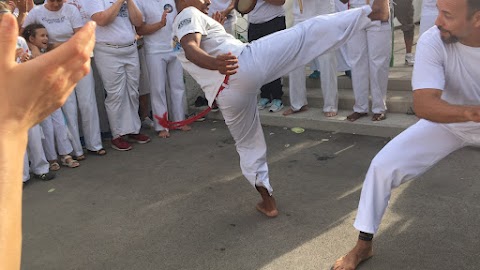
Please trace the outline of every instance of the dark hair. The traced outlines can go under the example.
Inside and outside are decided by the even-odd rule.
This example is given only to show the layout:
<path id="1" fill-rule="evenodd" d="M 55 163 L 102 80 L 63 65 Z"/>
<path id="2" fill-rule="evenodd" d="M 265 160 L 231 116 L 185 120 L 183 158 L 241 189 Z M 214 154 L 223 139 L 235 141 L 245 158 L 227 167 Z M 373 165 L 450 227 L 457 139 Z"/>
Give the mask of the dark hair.
<path id="1" fill-rule="evenodd" d="M 44 25 L 40 24 L 30 24 L 24 28 L 24 30 L 22 34 L 23 37 L 28 43 L 30 39 L 28 38 L 32 37 L 35 37 L 36 35 L 36 30 L 39 29 L 44 29 L 45 27 Z"/>
<path id="2" fill-rule="evenodd" d="M 467 1 L 468 15 L 469 20 L 476 12 L 480 11 L 480 0 L 466 0 Z"/>

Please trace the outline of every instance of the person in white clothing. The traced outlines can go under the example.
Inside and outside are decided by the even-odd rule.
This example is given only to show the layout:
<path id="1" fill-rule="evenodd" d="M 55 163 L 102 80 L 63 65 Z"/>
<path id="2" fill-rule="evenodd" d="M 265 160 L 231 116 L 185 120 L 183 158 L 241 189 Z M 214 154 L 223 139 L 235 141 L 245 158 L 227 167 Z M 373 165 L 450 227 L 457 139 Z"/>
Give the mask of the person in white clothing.
<path id="1" fill-rule="evenodd" d="M 216 100 L 231 134 L 236 142 L 236 148 L 240 158 L 240 165 L 244 176 L 261 195 L 262 201 L 257 205 L 257 209 L 270 218 L 279 215 L 272 194 L 273 190 L 269 182 L 268 167 L 266 159 L 266 145 L 259 117 L 259 112 L 256 105 L 258 90 L 261 85 L 287 74 L 300 66 L 304 66 L 318 56 L 341 45 L 357 31 L 369 25 L 371 21 L 367 16 L 372 11 L 370 7 L 339 13 L 335 15 L 315 17 L 289 29 L 259 39 L 249 44 L 242 43 L 226 32 L 222 25 L 208 16 L 209 0 L 176 0 L 176 7 L 179 12 L 173 24 L 174 38 L 180 42 L 182 48 L 178 55 L 182 65 L 199 84 L 204 92 L 210 107 Z M 374 7 L 375 13 L 370 14 L 370 18 L 387 20 L 388 16 L 388 7 L 387 0 L 377 0 L 378 2 Z M 321 34 L 324 38 L 318 39 Z"/>
<path id="2" fill-rule="evenodd" d="M 441 160 L 456 150 L 469 146 L 480 147 L 480 69 L 477 68 L 480 61 L 480 0 L 437 0 L 439 15 L 436 21 L 436 27 L 432 27 L 420 37 L 417 46 L 416 60 L 413 72 L 412 83 L 415 111 L 420 120 L 388 143 L 371 162 L 362 189 L 357 215 L 354 226 L 360 233 L 356 246 L 345 256 L 336 261 L 334 269 L 355 269 L 358 264 L 373 255 L 372 246 L 373 235 L 377 232 L 391 195 L 392 189 L 421 175 Z"/>
<path id="3" fill-rule="evenodd" d="M 228 33 L 235 37 L 235 28 L 237 20 L 236 12 L 235 11 L 234 6 L 235 0 L 212 0 L 209 9 L 209 13 L 207 14 L 211 17 L 213 17 L 215 13 L 219 12 L 222 17 L 225 18 L 223 25 L 227 33 Z"/>
<path id="4" fill-rule="evenodd" d="M 138 52 L 136 44 L 136 34 L 133 27 L 142 25 L 142 15 L 134 0 L 96 0 L 84 2 L 87 13 L 93 21 L 97 22 L 96 35 L 96 43 L 94 51 L 96 65 L 103 82 L 107 95 L 105 103 L 112 135 L 112 148 L 122 151 L 133 149 L 130 140 L 141 144 L 150 142 L 150 137 L 140 133 L 141 123 L 138 113 L 139 105 L 139 81 L 140 73 Z"/>
<path id="5" fill-rule="evenodd" d="M 324 99 L 323 112 L 326 117 L 332 117 L 337 115 L 338 107 L 337 63 L 336 51 L 332 51 L 324 54 L 314 60 L 320 72 L 322 94 Z M 300 67 L 289 74 L 289 89 L 290 107 L 282 113 L 285 116 L 307 110 L 307 99 L 306 84 L 305 67 Z M 293 5 L 294 25 L 298 24 L 310 18 L 320 15 L 334 13 L 335 11 L 335 5 L 334 0 L 322 1 L 306 1 L 300 0 L 298 1 L 293 1 Z"/>
<path id="6" fill-rule="evenodd" d="M 59 170 L 60 166 L 58 162 L 58 155 L 60 155 L 61 164 L 68 167 L 73 168 L 78 167 L 80 164 L 69 155 L 73 150 L 72 144 L 68 138 L 68 128 L 65 122 L 65 117 L 61 109 L 58 109 L 40 123 L 43 134 L 43 138 L 42 142 L 46 157 L 50 165 L 50 170 L 55 171 Z M 39 57 L 42 53 L 46 52 L 48 45 L 48 32 L 42 24 L 31 24 L 26 26 L 22 35 L 28 42 L 29 49 L 35 57 Z"/>
<path id="7" fill-rule="evenodd" d="M 75 88 L 75 90 L 62 108 L 67 118 L 70 132 L 79 132 L 78 121 L 75 120 L 79 111 L 81 116 L 81 126 L 86 148 L 89 153 L 101 156 L 105 155 L 107 153 L 103 146 L 101 138 L 100 120 L 95 91 L 95 80 L 92 71 L 79 81 Z M 67 0 L 66 3 L 72 5 L 77 8 L 81 17 L 84 26 L 90 19 L 85 8 L 85 0 Z M 74 152 L 78 152 L 78 148 L 82 147 L 79 140 L 73 140 Z"/>
<path id="8" fill-rule="evenodd" d="M 386 99 L 391 51 L 392 30 L 389 22 L 380 22 L 376 21 L 371 23 L 370 27 L 359 31 L 347 44 L 350 64 L 352 68 L 352 85 L 355 98 L 355 103 L 353 109 L 353 113 L 347 116 L 347 120 L 352 122 L 368 115 L 369 109 L 369 99 L 370 95 L 372 104 L 371 111 L 373 112 L 372 121 L 380 121 L 386 119 Z M 344 3 L 349 2 L 350 8 L 355 8 L 367 5 L 371 5 L 377 0 L 340 0 Z"/>
<path id="9" fill-rule="evenodd" d="M 427 30 L 435 25 L 435 21 L 438 15 L 438 11 L 436 3 L 437 3 L 437 0 L 423 0 L 422 3 L 421 17 L 420 20 L 419 37 Z"/>
<path id="10" fill-rule="evenodd" d="M 106 153 L 102 146 L 97 106 L 96 105 L 94 85 L 92 74 L 89 74 L 77 84 L 74 92 L 70 95 L 62 109 L 65 115 L 71 138 L 74 151 L 73 154 L 79 161 L 85 159 L 83 148 L 80 141 L 80 133 L 78 123 L 78 111 L 79 109 L 82 117 L 82 124 L 87 150 L 102 155 Z M 80 13 L 77 8 L 71 5 L 66 5 L 63 1 L 55 0 L 49 0 L 44 4 L 36 7 L 27 15 L 22 28 L 35 23 L 44 25 L 49 35 L 49 50 L 54 49 L 62 44 L 72 37 L 84 24 Z"/>
<path id="11" fill-rule="evenodd" d="M 185 119 L 185 87 L 183 79 L 183 69 L 179 61 L 176 56 L 178 52 L 178 48 L 172 48 L 172 24 L 177 13 L 174 0 L 145 0 L 138 3 L 138 6 L 144 17 L 144 22 L 142 26 L 136 28 L 138 34 L 143 35 L 146 58 L 147 69 L 149 73 L 152 110 L 154 115 L 163 116 L 165 112 L 169 111 L 168 118 L 172 121 L 181 121 Z M 159 137 L 164 138 L 170 137 L 170 131 L 162 126 L 156 121 L 153 126 Z M 192 129 L 187 125 L 180 128 L 185 131 Z"/>

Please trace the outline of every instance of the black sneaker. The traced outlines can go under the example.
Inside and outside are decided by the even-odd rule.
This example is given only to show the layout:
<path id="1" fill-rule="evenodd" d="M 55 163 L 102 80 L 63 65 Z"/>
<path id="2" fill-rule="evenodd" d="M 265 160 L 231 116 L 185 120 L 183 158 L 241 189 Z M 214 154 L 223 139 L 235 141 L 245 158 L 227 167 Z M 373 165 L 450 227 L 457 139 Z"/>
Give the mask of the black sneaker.
<path id="1" fill-rule="evenodd" d="M 48 173 L 37 175 L 38 174 L 33 174 L 35 178 L 39 179 L 43 181 L 47 181 L 51 180 L 55 178 L 55 173 L 49 171 Z"/>
<path id="2" fill-rule="evenodd" d="M 204 117 L 201 117 L 195 120 L 195 122 L 202 122 L 206 120 L 207 119 L 203 116 Z M 189 115 L 186 115 L 185 119 L 186 117 L 186 119 L 194 117 L 198 114 L 197 113 L 193 113 Z"/>

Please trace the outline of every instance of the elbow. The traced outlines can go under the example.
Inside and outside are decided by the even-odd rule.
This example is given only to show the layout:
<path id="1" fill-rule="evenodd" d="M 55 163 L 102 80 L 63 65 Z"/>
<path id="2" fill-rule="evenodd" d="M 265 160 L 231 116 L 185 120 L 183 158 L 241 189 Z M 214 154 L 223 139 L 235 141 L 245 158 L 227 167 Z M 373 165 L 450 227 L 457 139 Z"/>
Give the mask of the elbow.
<path id="1" fill-rule="evenodd" d="M 413 106 L 413 107 L 415 114 L 418 118 L 429 119 L 429 109 L 423 104 L 414 101 Z"/>

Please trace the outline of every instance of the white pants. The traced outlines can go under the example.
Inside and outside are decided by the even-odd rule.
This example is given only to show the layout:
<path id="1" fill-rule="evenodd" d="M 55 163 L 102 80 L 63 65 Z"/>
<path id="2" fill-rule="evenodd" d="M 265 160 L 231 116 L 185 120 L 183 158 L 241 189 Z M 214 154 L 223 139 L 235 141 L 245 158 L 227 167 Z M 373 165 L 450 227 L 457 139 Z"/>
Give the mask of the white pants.
<path id="1" fill-rule="evenodd" d="M 177 58 L 176 53 L 172 52 L 171 53 L 151 54 L 146 54 L 146 61 L 149 74 L 151 91 L 150 92 L 150 96 L 153 114 L 161 116 L 168 111 L 168 117 L 170 121 L 180 121 L 185 119 L 185 87 L 183 79 L 183 69 L 180 62 Z M 157 132 L 165 129 L 155 120 L 154 127 Z"/>
<path id="2" fill-rule="evenodd" d="M 352 83 L 355 99 L 355 103 L 353 110 L 360 113 L 367 113 L 369 110 L 369 97 L 371 94 L 372 100 L 372 113 L 383 113 L 387 111 L 386 102 L 386 96 L 388 83 L 389 65 L 391 57 L 391 41 L 392 35 L 390 23 L 386 22 L 382 23 L 376 21 L 371 23 L 371 26 L 357 32 L 347 44 L 348 50 L 348 54 L 352 72 Z"/>
<path id="3" fill-rule="evenodd" d="M 75 156 L 79 156 L 83 155 L 83 149 L 80 140 L 80 134 L 78 116 L 78 110 L 80 114 L 82 130 L 86 148 L 92 151 L 97 151 L 103 148 L 101 138 L 100 125 L 95 93 L 95 84 L 93 74 L 94 73 L 90 71 L 83 79 L 79 81 L 65 103 L 62 107 L 63 112 L 67 120 L 67 124 L 71 137 Z"/>
<path id="4" fill-rule="evenodd" d="M 426 31 L 430 28 L 434 26 L 435 24 L 436 19 L 438 15 L 431 14 L 433 15 L 422 15 L 420 20 L 419 37 Z"/>
<path id="5" fill-rule="evenodd" d="M 320 74 L 322 94 L 323 94 L 324 101 L 323 112 L 337 112 L 338 108 L 338 90 L 336 53 L 333 51 L 320 56 L 314 60 L 319 68 Z M 298 111 L 302 106 L 307 105 L 306 78 L 305 73 L 305 67 L 302 66 L 289 73 L 289 95 L 292 111 Z"/>
<path id="6" fill-rule="evenodd" d="M 28 134 L 28 139 L 27 150 L 28 158 L 30 162 L 30 166 L 29 170 L 35 174 L 39 175 L 44 174 L 49 172 L 49 163 L 46 158 L 44 150 L 42 144 L 42 131 L 40 125 L 36 125 L 29 129 Z"/>
<path id="7" fill-rule="evenodd" d="M 51 161 L 53 160 L 57 160 L 57 149 L 59 155 L 65 155 L 70 154 L 73 150 L 72 145 L 68 137 L 68 128 L 66 125 L 64 115 L 61 109 L 58 109 L 40 123 L 44 135 L 43 146 L 47 160 Z"/>
<path id="8" fill-rule="evenodd" d="M 286 30 L 274 33 L 254 41 L 245 48 L 238 58 L 239 62 L 238 72 L 230 77 L 227 88 L 222 91 L 217 98 L 218 104 L 230 132 L 236 143 L 236 147 L 240 157 L 240 164 L 243 174 L 253 186 L 264 186 L 271 194 L 272 188 L 269 183 L 268 168 L 266 157 L 266 145 L 256 104 L 258 92 L 261 86 L 285 75 L 299 67 L 303 66 L 324 53 L 333 51 L 349 39 L 355 31 L 365 28 L 371 21 L 366 17 L 368 9 L 358 9 L 332 15 L 315 17 Z"/>
<path id="9" fill-rule="evenodd" d="M 122 48 L 113 48 L 96 42 L 94 52 L 96 65 L 103 82 L 107 95 L 105 101 L 105 105 L 113 139 L 128 134 L 138 134 L 140 130 L 141 124 L 138 113 L 139 103 L 139 94 L 138 90 L 140 73 L 138 51 L 135 44 L 131 46 Z"/>
<path id="10" fill-rule="evenodd" d="M 372 161 L 367 173 L 363 186 L 356 219 L 354 224 L 355 228 L 361 231 L 369 233 L 376 233 L 389 201 L 392 189 L 397 187 L 401 184 L 418 177 L 429 169 L 442 159 L 451 153 L 463 147 L 473 145 L 480 146 L 480 125 L 476 124 L 467 132 L 454 130 L 447 128 L 445 124 L 441 124 L 435 123 L 422 119 L 389 142 L 375 157 Z"/>

